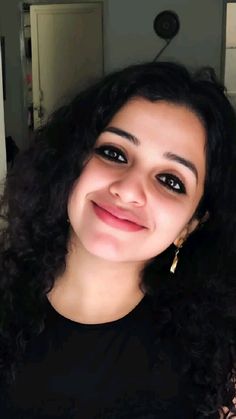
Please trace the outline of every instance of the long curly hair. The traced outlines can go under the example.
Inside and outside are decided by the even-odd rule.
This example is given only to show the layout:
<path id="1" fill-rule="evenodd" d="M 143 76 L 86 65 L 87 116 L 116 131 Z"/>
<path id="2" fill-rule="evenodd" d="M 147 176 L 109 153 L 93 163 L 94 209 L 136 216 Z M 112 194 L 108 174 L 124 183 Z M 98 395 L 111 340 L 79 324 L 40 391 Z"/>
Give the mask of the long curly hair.
<path id="1" fill-rule="evenodd" d="M 64 271 L 69 234 L 69 225 L 67 221 L 67 202 L 75 180 L 79 177 L 85 163 L 93 151 L 97 137 L 120 108 L 133 97 L 140 97 L 153 102 L 162 100 L 185 106 L 193 111 L 201 119 L 206 131 L 206 176 L 204 194 L 195 214 L 200 219 L 200 226 L 188 239 L 181 251 L 179 264 L 174 276 L 169 271 L 174 250 L 172 246 L 152 260 L 144 269 L 142 275 L 142 288 L 150 297 L 157 316 L 158 339 L 171 338 L 180 347 L 181 359 L 179 370 L 189 381 L 188 392 L 199 418 L 212 414 L 220 417 L 219 409 L 224 406 L 234 413 L 232 400 L 235 393 L 236 289 L 236 267 L 236 118 L 232 107 L 226 97 L 223 86 L 216 80 L 211 69 L 204 69 L 193 74 L 180 64 L 160 62 L 135 65 L 107 76 L 75 97 L 71 103 L 62 107 L 53 114 L 45 126 L 36 131 L 34 140 L 29 149 L 20 154 L 13 168 L 7 175 L 0 210 L 2 220 L 0 247 L 0 377 L 12 381 L 28 341 L 44 329 L 46 294 L 52 289 L 55 279 Z"/>

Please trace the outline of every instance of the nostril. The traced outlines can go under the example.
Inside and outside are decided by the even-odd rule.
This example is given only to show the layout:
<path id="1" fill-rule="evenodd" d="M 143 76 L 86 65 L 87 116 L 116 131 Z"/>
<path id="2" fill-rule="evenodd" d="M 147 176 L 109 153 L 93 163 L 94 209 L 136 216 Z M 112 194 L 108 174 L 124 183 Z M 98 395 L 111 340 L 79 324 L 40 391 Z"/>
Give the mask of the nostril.
<path id="1" fill-rule="evenodd" d="M 137 170 L 125 174 L 125 176 L 120 177 L 109 185 L 109 191 L 112 196 L 119 200 L 121 205 L 126 204 L 131 204 L 137 206 L 141 206 L 145 204 L 146 200 L 145 188 L 144 188 L 143 184 L 138 177 Z"/>

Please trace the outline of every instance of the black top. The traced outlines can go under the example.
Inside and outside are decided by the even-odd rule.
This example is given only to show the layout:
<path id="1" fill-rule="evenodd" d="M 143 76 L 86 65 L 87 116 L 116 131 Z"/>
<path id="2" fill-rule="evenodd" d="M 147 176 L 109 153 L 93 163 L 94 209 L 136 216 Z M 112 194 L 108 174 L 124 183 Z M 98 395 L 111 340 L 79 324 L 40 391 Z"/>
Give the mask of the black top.
<path id="1" fill-rule="evenodd" d="M 93 325 L 84 325 L 61 316 L 47 301 L 45 328 L 41 334 L 33 339 L 27 348 L 22 366 L 16 377 L 15 383 L 9 387 L 1 390 L 0 411 L 0 417 L 6 419 L 45 419 L 49 418 L 70 419 L 108 419 L 112 418 L 119 419 L 123 418 L 132 419 L 190 419 L 194 417 L 190 404 L 187 400 L 185 387 L 178 375 L 175 368 L 177 360 L 174 346 L 169 351 L 154 344 L 156 331 L 154 316 L 149 301 L 146 296 L 129 314 L 119 320 L 103 324 Z"/>

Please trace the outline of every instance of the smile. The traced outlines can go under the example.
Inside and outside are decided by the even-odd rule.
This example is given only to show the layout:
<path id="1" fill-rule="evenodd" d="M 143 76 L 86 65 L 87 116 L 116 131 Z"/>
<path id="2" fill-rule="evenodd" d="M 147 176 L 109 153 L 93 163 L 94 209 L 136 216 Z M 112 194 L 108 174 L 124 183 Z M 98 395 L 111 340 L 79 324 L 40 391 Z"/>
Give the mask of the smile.
<path id="1" fill-rule="evenodd" d="M 108 225 L 121 230 L 130 232 L 134 232 L 139 231 L 145 228 L 145 227 L 136 223 L 132 221 L 120 218 L 119 217 L 112 214 L 112 213 L 93 202 L 92 201 L 94 211 L 98 218 Z"/>

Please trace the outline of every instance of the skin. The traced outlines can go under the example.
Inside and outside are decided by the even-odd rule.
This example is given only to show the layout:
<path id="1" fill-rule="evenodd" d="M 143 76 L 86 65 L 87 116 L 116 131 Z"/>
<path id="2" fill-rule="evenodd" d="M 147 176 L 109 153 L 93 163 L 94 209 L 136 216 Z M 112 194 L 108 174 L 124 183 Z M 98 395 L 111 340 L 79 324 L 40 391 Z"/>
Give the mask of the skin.
<path id="1" fill-rule="evenodd" d="M 68 203 L 68 215 L 71 226 L 71 233 L 66 271 L 56 282 L 49 298 L 54 307 L 65 316 L 84 323 L 99 323 L 114 320 L 126 314 L 144 297 L 139 287 L 141 268 L 152 258 L 162 252 L 173 243 L 186 238 L 199 222 L 193 216 L 203 194 L 205 174 L 205 150 L 206 134 L 203 125 L 198 116 L 186 107 L 162 101 L 153 103 L 141 98 L 135 98 L 127 103 L 114 117 L 97 140 L 93 154 L 87 163 L 80 177 L 74 184 Z M 121 220 L 125 218 L 136 222 L 128 223 Z M 110 208 L 117 216 L 111 215 Z"/>

